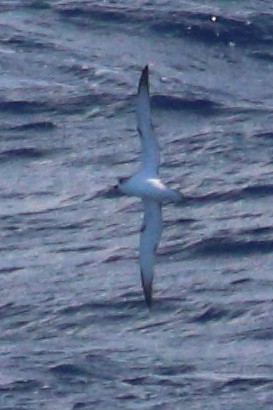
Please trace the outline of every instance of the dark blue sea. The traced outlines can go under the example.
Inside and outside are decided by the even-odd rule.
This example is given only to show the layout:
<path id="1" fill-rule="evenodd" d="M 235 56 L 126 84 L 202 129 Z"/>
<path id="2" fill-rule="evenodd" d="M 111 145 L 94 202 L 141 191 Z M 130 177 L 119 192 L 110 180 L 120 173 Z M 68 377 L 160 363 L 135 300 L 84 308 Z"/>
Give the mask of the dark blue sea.
<path id="1" fill-rule="evenodd" d="M 125 0 L 121 1 L 47 0 L 0 0 L 0 376 L 0 410 L 154 409 L 159 410 L 272 410 L 273 402 L 273 6 L 272 0 L 226 1 Z M 140 72 L 147 63 L 150 68 L 153 124 L 162 150 L 161 176 L 165 183 L 180 190 L 189 200 L 180 204 L 163 206 L 164 230 L 158 251 L 154 284 L 154 306 L 149 312 L 143 299 L 138 262 L 139 229 L 142 218 L 141 200 L 110 194 L 118 177 L 131 175 L 138 167 L 140 150 L 135 117 L 135 98 Z"/>

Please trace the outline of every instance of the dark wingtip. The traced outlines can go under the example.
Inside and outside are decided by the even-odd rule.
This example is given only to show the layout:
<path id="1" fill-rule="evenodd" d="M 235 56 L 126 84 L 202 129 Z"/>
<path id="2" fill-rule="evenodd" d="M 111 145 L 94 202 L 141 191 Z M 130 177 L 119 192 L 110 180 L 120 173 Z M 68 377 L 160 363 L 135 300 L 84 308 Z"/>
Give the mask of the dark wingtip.
<path id="1" fill-rule="evenodd" d="M 152 307 L 152 294 L 151 290 L 148 292 L 147 293 L 144 289 L 144 295 L 146 304 L 149 309 L 150 311 Z"/>
<path id="2" fill-rule="evenodd" d="M 149 66 L 147 65 L 143 68 L 139 82 L 138 88 L 138 92 L 139 92 L 141 87 L 143 86 L 149 88 Z"/>
<path id="3" fill-rule="evenodd" d="M 152 283 L 146 282 L 145 284 L 144 280 L 143 275 L 141 270 L 142 289 L 143 287 L 144 298 L 147 306 L 151 311 L 152 303 Z"/>
<path id="4" fill-rule="evenodd" d="M 149 68 L 148 64 L 143 68 L 142 73 L 142 75 L 148 78 L 149 74 Z"/>

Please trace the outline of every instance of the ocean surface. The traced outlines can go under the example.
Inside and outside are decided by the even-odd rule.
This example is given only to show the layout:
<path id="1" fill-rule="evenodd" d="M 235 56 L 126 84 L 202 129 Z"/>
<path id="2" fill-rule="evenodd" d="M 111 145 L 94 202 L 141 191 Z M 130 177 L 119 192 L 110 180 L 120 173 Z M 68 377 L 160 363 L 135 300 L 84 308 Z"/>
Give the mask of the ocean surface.
<path id="1" fill-rule="evenodd" d="M 213 410 L 272 410 L 273 400 L 273 44 L 273 4 L 271 0 L 227 1 L 124 0 L 114 1 L 0 0 L 0 342 L 0 410 L 162 409 Z M 118 177 L 129 176 L 137 169 L 140 151 L 135 118 L 135 95 L 141 70 L 147 63 L 150 67 L 153 121 L 162 151 L 161 179 L 190 198 L 184 204 L 163 206 L 164 230 L 158 253 L 155 271 L 153 308 L 149 312 L 143 299 L 138 262 L 139 229 L 142 218 L 141 200 L 110 194 Z"/>

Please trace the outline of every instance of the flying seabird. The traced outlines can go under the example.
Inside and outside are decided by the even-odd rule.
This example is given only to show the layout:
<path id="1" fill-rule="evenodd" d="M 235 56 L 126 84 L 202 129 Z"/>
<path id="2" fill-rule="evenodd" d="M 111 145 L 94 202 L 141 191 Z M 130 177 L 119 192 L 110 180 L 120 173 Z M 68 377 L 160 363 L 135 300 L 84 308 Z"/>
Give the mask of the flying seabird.
<path id="1" fill-rule="evenodd" d="M 149 75 L 149 69 L 147 64 L 143 70 L 139 81 L 136 107 L 137 119 L 137 129 L 139 134 L 141 146 L 141 161 L 139 169 L 134 175 L 128 178 L 120 178 L 118 181 L 118 189 L 123 193 L 127 195 L 141 197 L 144 210 L 144 216 L 140 236 L 139 257 L 142 285 L 145 299 L 148 307 L 151 307 L 152 301 L 152 288 L 154 272 L 155 255 L 161 236 L 163 224 L 162 219 L 161 204 L 164 202 L 180 202 L 183 198 L 182 194 L 175 190 L 168 188 L 160 179 L 158 173 L 160 162 L 159 144 L 154 132 L 150 114 Z"/>

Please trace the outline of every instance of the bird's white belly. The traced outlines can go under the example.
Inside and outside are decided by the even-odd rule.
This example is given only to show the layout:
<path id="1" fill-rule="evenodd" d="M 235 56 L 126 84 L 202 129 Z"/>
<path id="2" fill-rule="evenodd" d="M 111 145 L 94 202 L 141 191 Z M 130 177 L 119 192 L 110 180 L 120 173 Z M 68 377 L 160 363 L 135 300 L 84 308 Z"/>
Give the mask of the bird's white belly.
<path id="1" fill-rule="evenodd" d="M 168 199 L 169 194 L 169 190 L 159 179 L 153 178 L 146 178 L 148 179 L 141 178 L 137 175 L 131 178 L 123 184 L 121 185 L 120 189 L 126 194 L 131 196 L 135 196 L 157 200 L 161 200 Z"/>

